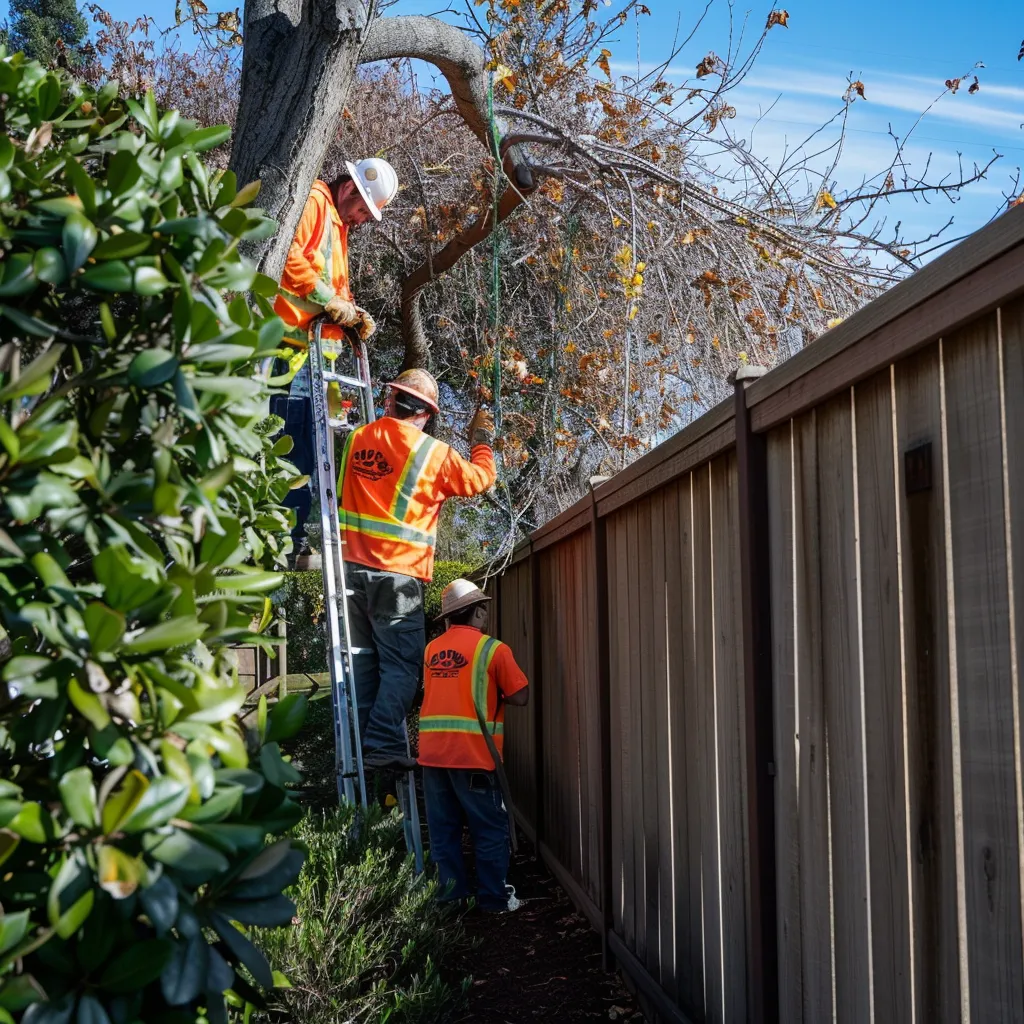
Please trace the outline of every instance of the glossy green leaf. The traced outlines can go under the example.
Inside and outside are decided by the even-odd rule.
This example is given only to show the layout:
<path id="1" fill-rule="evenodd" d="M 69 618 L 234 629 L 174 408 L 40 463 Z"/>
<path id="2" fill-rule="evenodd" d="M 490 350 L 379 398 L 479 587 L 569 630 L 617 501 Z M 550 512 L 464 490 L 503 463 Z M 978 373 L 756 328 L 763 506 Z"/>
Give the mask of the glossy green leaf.
<path id="1" fill-rule="evenodd" d="M 110 1018 L 103 1006 L 93 995 L 85 994 L 80 999 L 75 1020 L 77 1024 L 110 1024 Z"/>
<path id="2" fill-rule="evenodd" d="M 55 832 L 51 817 L 38 803 L 30 802 L 25 804 L 16 817 L 8 823 L 7 829 L 24 839 L 32 843 L 43 844 L 53 839 Z"/>
<path id="3" fill-rule="evenodd" d="M 91 769 L 85 765 L 65 773 L 59 782 L 59 790 L 65 807 L 74 822 L 84 828 L 96 828 L 99 824 L 99 816 L 96 790 Z"/>
<path id="4" fill-rule="evenodd" d="M 167 278 L 158 270 L 152 267 L 140 267 L 135 272 L 133 286 L 135 292 L 140 296 L 151 297 L 161 294 L 169 285 Z"/>
<path id="5" fill-rule="evenodd" d="M 290 924 L 295 912 L 295 903 L 282 895 L 275 895 L 262 900 L 242 901 L 223 900 L 218 905 L 218 910 L 231 919 L 245 925 L 263 927 L 279 927 Z"/>
<path id="6" fill-rule="evenodd" d="M 15 851 L 20 843 L 20 836 L 16 834 L 6 827 L 0 830 L 0 865 L 3 865 Z"/>
<path id="7" fill-rule="evenodd" d="M 178 363 L 173 353 L 164 349 L 150 349 L 137 354 L 130 364 L 128 374 L 132 383 L 141 388 L 154 388 L 172 379 L 178 370 Z"/>
<path id="8" fill-rule="evenodd" d="M 224 915 L 214 912 L 210 916 L 210 923 L 234 957 L 248 969 L 259 985 L 267 989 L 273 988 L 273 976 L 265 957 Z"/>
<path id="9" fill-rule="evenodd" d="M 198 152 L 203 152 L 226 143 L 231 138 L 231 129 L 227 126 L 214 126 L 207 128 L 199 129 L 193 132 L 185 138 L 184 144 Z"/>
<path id="10" fill-rule="evenodd" d="M 68 697 L 75 708 L 96 730 L 104 730 L 111 722 L 111 718 L 104 704 L 96 694 L 91 692 L 76 679 L 71 679 L 68 684 Z"/>
<path id="11" fill-rule="evenodd" d="M 102 827 L 105 834 L 110 834 L 120 829 L 123 824 L 131 815 L 149 787 L 149 782 L 141 772 L 134 770 L 126 775 L 117 789 L 108 796 L 102 807 L 101 814 Z"/>
<path id="12" fill-rule="evenodd" d="M 51 247 L 45 247 L 37 251 L 34 257 L 33 266 L 36 277 L 46 283 L 56 285 L 61 284 L 67 279 L 68 273 L 64 258 L 59 249 Z"/>
<path id="13" fill-rule="evenodd" d="M 186 940 L 180 938 L 175 946 L 174 953 L 161 974 L 161 990 L 167 1003 L 172 1006 L 186 1005 L 191 1002 L 207 989 L 207 977 L 209 969 L 209 947 L 203 935 L 195 935 Z"/>
<path id="14" fill-rule="evenodd" d="M 84 265 L 96 245 L 98 237 L 96 226 L 82 214 L 77 212 L 70 215 L 65 221 L 62 236 L 64 256 L 69 272 L 74 272 Z"/>
<path id="15" fill-rule="evenodd" d="M 107 184 L 112 193 L 116 197 L 126 193 L 140 181 L 142 172 L 134 153 L 122 150 L 114 154 L 109 163 L 107 174 Z"/>
<path id="16" fill-rule="evenodd" d="M 279 741 L 289 739 L 298 733 L 305 719 L 308 703 L 308 695 L 297 693 L 288 695 L 278 702 L 269 713 L 269 725 L 266 738 L 267 742 Z"/>
<path id="17" fill-rule="evenodd" d="M 125 632 L 126 621 L 123 613 L 110 608 L 101 602 L 93 601 L 86 607 L 83 617 L 90 641 L 90 646 L 93 653 L 98 654 L 113 650 L 120 642 Z"/>
<path id="18" fill-rule="evenodd" d="M 131 290 L 133 279 L 133 272 L 126 263 L 121 260 L 110 260 L 91 267 L 81 275 L 81 280 L 84 285 L 94 290 L 115 293 L 125 292 Z"/>
<path id="19" fill-rule="evenodd" d="M 130 231 L 125 231 L 110 236 L 98 244 L 92 255 L 98 260 L 127 259 L 140 255 L 149 249 L 153 241 L 152 236 Z M 130 289 L 130 283 L 124 290 Z"/>
<path id="20" fill-rule="evenodd" d="M 259 593 L 277 590 L 283 582 L 283 576 L 279 573 L 254 571 L 227 575 L 222 574 L 217 576 L 217 586 L 223 590 L 251 593 Z"/>
<path id="21" fill-rule="evenodd" d="M 16 253 L 11 256 L 1 265 L 3 273 L 0 277 L 0 298 L 15 298 L 26 294 L 34 289 L 37 283 L 33 257 L 25 253 Z"/>
<path id="22" fill-rule="evenodd" d="M 30 910 L 24 910 L 17 912 L 4 914 L 0 911 L 0 955 L 5 954 L 22 942 L 28 931 L 30 920 Z"/>
<path id="23" fill-rule="evenodd" d="M 140 990 L 160 976 L 173 955 L 174 947 L 171 941 L 164 939 L 151 939 L 133 943 L 108 965 L 99 978 L 99 987 L 112 992 L 132 992 Z"/>
<path id="24" fill-rule="evenodd" d="M 179 905 L 178 892 L 173 882 L 167 876 L 162 876 L 151 885 L 139 891 L 139 898 L 147 916 L 152 924 L 158 938 L 163 938 L 177 920 Z"/>
<path id="25" fill-rule="evenodd" d="M 127 641 L 123 646 L 124 653 L 130 655 L 148 654 L 156 651 L 191 645 L 206 632 L 207 627 L 188 616 L 184 616 L 160 623 L 143 631 L 138 635 Z"/>
<path id="26" fill-rule="evenodd" d="M 177 814 L 187 803 L 190 787 L 176 779 L 168 776 L 160 776 L 153 779 L 142 797 L 129 817 L 120 826 L 123 831 L 130 833 L 153 829 L 164 824 Z"/>
<path id="27" fill-rule="evenodd" d="M 39 393 L 47 388 L 54 370 L 64 353 L 66 347 L 61 344 L 54 344 L 32 361 L 15 380 L 13 380 L 0 389 L 0 402 Z"/>
<path id="28" fill-rule="evenodd" d="M 223 853 L 196 839 L 181 829 L 174 829 L 168 836 L 146 835 L 143 841 L 148 847 L 149 854 L 157 861 L 186 874 L 204 879 L 208 879 L 229 869 L 230 863 Z"/>

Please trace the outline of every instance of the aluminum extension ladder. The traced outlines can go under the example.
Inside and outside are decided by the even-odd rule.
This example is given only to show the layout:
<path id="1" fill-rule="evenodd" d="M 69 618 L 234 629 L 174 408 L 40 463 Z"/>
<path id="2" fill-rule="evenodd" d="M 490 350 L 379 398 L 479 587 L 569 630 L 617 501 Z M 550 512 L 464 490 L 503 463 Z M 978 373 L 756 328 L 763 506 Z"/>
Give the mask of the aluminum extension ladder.
<path id="1" fill-rule="evenodd" d="M 375 418 L 372 384 L 365 344 L 347 332 L 350 337 L 336 341 L 322 338 L 323 321 L 318 319 L 311 330 L 308 356 L 310 376 L 316 470 L 313 481 L 319 501 L 322 532 L 322 563 L 335 739 L 335 763 L 339 801 L 367 805 L 367 789 L 363 762 L 353 658 L 373 653 L 369 648 L 352 648 L 346 598 L 353 593 L 346 588 L 342 538 L 339 523 L 335 438 L 344 438 L 358 426 Z M 407 849 L 414 855 L 417 873 L 423 870 L 422 838 L 414 770 L 397 772 L 395 793 L 402 816 Z M 333 384 L 340 400 L 334 409 L 329 392 Z M 339 371 L 338 364 L 345 360 L 349 363 L 347 371 Z M 410 749 L 406 730 L 406 752 Z"/>

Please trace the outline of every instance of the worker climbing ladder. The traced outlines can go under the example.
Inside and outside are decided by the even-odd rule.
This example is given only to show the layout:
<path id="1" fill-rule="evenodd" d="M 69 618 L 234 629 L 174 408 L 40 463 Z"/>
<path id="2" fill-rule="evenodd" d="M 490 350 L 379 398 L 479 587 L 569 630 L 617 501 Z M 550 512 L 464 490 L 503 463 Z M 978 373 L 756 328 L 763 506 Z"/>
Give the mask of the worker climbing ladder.
<path id="1" fill-rule="evenodd" d="M 338 480 L 335 455 L 335 438 L 347 435 L 358 426 L 375 418 L 371 376 L 364 342 L 349 338 L 337 340 L 323 337 L 323 321 L 316 320 L 310 335 L 309 356 L 316 470 L 314 480 L 320 507 L 322 534 L 322 568 L 335 739 L 335 762 L 339 801 L 367 804 L 367 789 L 362 754 L 353 658 L 373 654 L 372 650 L 352 647 L 346 597 L 352 593 L 347 589 L 338 504 Z M 396 773 L 396 796 L 403 818 L 407 848 L 414 855 L 417 872 L 423 869 L 422 841 L 414 771 Z M 350 364 L 346 373 L 339 370 L 346 362 Z"/>

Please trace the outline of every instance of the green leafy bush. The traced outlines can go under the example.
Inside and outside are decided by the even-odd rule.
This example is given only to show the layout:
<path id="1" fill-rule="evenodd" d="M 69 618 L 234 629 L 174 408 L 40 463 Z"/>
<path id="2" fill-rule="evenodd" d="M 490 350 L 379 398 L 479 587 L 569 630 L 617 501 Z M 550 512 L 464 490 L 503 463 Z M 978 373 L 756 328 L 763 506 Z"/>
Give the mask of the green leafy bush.
<path id="1" fill-rule="evenodd" d="M 270 1005 L 277 1018 L 313 1024 L 334 1024 L 338 1021 L 398 1024 L 429 1024 L 446 1018 L 459 999 L 460 991 L 442 979 L 438 967 L 465 938 L 455 916 L 436 901 L 436 883 L 416 874 L 406 853 L 401 822 L 396 813 L 387 816 L 377 807 L 364 811 L 345 806 L 323 814 L 313 813 L 296 828 L 296 835 L 309 849 L 307 864 L 292 891 L 299 919 L 296 928 L 263 933 L 258 940 L 272 963 L 278 964 L 294 987 L 274 990 Z"/>
<path id="2" fill-rule="evenodd" d="M 0 1021 L 50 1022 L 225 1021 L 225 991 L 255 1002 L 275 978 L 244 929 L 289 923 L 293 906 L 280 892 L 298 876 L 304 853 L 290 838 L 266 843 L 298 822 L 302 812 L 287 790 L 298 776 L 277 745 L 300 728 L 304 699 L 291 698 L 259 716 L 259 737 L 247 743 L 234 716 L 243 700 L 231 644 L 260 641 L 271 616 L 267 593 L 279 586 L 291 519 L 280 502 L 300 478 L 283 458 L 291 442 L 271 443 L 267 385 L 253 377 L 258 362 L 276 352 L 283 328 L 267 306 L 274 284 L 258 277 L 237 253 L 240 240 L 275 230 L 272 221 L 248 206 L 257 191 L 203 166 L 201 153 L 227 138 L 227 128 L 198 130 L 175 114 L 119 97 L 116 82 L 97 93 L 0 49 L 0 107 L 7 135 L 0 137 L 0 624 L 6 637 L 0 694 Z"/>

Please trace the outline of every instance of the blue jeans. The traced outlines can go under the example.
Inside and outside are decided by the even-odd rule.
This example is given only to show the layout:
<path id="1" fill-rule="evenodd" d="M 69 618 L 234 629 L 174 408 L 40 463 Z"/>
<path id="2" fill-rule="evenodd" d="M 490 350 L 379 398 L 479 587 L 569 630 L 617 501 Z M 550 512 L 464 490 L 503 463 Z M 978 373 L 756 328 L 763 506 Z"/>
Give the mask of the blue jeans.
<path id="1" fill-rule="evenodd" d="M 505 887 L 510 855 L 507 815 L 495 772 L 423 766 L 422 772 L 429 835 L 430 857 L 437 866 L 444 900 L 455 900 L 469 896 L 462 846 L 463 824 L 468 824 L 474 851 L 478 885 L 477 902 L 483 910 L 497 911 L 507 909 L 508 897 Z"/>
<path id="2" fill-rule="evenodd" d="M 296 522 L 291 532 L 294 550 L 298 552 L 305 540 L 305 526 L 311 508 L 312 478 L 314 471 L 314 443 L 311 404 L 308 381 L 308 360 L 292 383 L 288 395 L 273 395 L 270 404 L 270 413 L 284 418 L 285 424 L 282 433 L 293 437 L 294 447 L 286 459 L 293 463 L 301 474 L 311 476 L 310 482 L 306 486 L 289 491 L 284 500 L 284 506 L 296 512 Z M 283 375 L 287 370 L 287 362 L 278 359 L 274 368 L 275 375 Z M 304 386 L 300 378 L 304 372 L 306 381 Z"/>
<path id="3" fill-rule="evenodd" d="M 422 581 L 406 575 L 372 569 L 346 561 L 345 570 L 347 587 L 352 593 L 348 600 L 351 644 L 369 651 L 352 656 L 363 752 L 368 755 L 407 756 L 405 721 L 419 687 L 426 641 Z"/>

